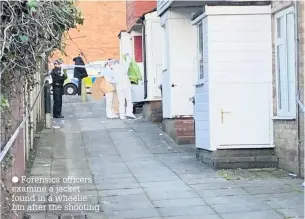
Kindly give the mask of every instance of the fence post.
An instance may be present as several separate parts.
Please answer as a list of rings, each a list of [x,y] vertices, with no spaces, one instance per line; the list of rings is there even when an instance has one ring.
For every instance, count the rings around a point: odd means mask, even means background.
[[[52,123],[51,108],[51,98],[50,85],[48,81],[46,81],[44,87],[44,91],[45,107],[45,120],[46,118],[45,124],[46,128],[50,128],[52,127]]]
[[[81,96],[82,102],[86,102],[87,100],[87,96],[86,85],[85,78],[82,79],[81,88]]]

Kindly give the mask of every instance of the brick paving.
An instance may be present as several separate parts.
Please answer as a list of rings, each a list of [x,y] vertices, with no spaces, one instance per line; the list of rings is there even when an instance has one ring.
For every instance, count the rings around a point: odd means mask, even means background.
[[[249,219],[267,218],[271,219],[304,218],[304,194],[301,180],[288,175],[285,171],[274,169],[235,170],[225,170],[215,171],[195,159],[195,145],[177,146],[157,125],[141,119],[123,121],[106,119],[104,103],[91,101],[84,103],[80,103],[78,97],[65,97],[64,111],[65,121],[54,121],[61,129],[44,130],[41,134],[36,157],[30,176],[35,177],[66,177],[70,176],[92,178],[94,182],[80,185],[80,194],[88,197],[88,201],[82,203],[71,201],[63,204],[70,204],[81,205],[88,204],[100,206],[99,212],[89,211],[80,212],[58,211],[28,212],[32,219],[54,219],[61,215],[61,219],[84,218],[99,219],[134,219],[138,218],[155,219]],[[62,195],[78,195],[70,191]],[[48,188],[57,186],[50,182]],[[46,192],[46,198],[53,194]],[[46,202],[52,204],[55,200]]]

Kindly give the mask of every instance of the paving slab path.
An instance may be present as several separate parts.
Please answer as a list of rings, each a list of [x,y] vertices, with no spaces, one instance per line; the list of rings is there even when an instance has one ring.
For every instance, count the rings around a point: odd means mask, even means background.
[[[65,97],[63,108],[65,119],[53,122],[62,128],[56,129],[44,130],[40,135],[36,158],[30,173],[31,178],[58,178],[61,182],[48,182],[46,193],[33,193],[46,198],[36,197],[37,201],[47,205],[46,209],[41,211],[27,210],[32,219],[57,219],[80,218],[103,219],[161,219],[265,219],[304,218],[304,193],[301,185],[303,181],[289,176],[287,172],[274,169],[238,170],[230,170],[214,171],[211,167],[195,160],[195,145],[178,146],[156,125],[144,120],[140,117],[135,120],[109,120],[105,118],[105,108],[104,101],[80,103],[80,97]],[[86,196],[87,200],[79,200],[78,196]],[[55,209],[60,207],[70,206],[70,209]],[[66,196],[66,201],[55,198]]]

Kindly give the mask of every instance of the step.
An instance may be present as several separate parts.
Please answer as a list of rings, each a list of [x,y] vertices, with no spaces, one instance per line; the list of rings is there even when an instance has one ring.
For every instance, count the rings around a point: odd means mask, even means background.
[[[277,157],[273,155],[268,155],[270,156],[243,156],[237,157],[239,156],[229,157],[213,157],[212,159],[213,167],[216,169],[228,169],[247,168],[245,169],[252,168],[265,168],[278,167],[278,159]]]
[[[195,144],[195,136],[177,136],[175,140],[175,141],[178,145],[191,144]]]

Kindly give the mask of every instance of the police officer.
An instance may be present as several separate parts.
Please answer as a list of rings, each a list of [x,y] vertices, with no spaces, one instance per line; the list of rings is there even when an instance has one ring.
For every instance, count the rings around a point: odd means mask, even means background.
[[[86,72],[85,64],[82,58],[83,54],[82,51],[77,58],[76,56],[73,60],[75,64],[76,65],[85,66],[83,67],[75,67],[74,70],[74,78],[77,78],[78,80],[78,93],[79,97],[81,95],[82,79],[86,77],[88,77],[87,70]]]
[[[53,91],[53,102],[54,100],[53,109],[53,118],[64,118],[61,113],[62,109],[62,95],[64,94],[64,90],[63,86],[64,82],[67,78],[67,75],[62,72],[61,66],[62,62],[58,60],[57,59],[54,63],[54,68],[51,72]]]

